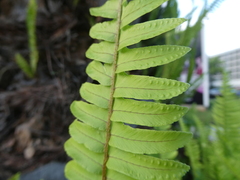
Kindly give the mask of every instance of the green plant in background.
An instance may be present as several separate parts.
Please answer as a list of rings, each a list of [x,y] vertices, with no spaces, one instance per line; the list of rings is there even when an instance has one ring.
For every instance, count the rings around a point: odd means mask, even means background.
[[[240,101],[232,91],[232,89],[228,83],[229,81],[227,77],[227,73],[224,73],[223,78],[223,86],[221,92],[222,96],[218,97],[213,107],[213,116],[217,131],[217,136],[219,140],[220,144],[218,145],[222,151],[217,152],[220,156],[220,159],[225,166],[227,177],[232,180],[236,179],[240,179],[239,171],[240,167],[240,161],[239,163],[240,155]]]
[[[185,154],[189,157],[191,168],[191,173],[193,177],[194,180],[198,180],[207,179],[210,178],[206,176],[206,170],[208,171],[210,167],[210,166],[214,165],[208,162],[208,158],[212,151],[210,151],[210,146],[208,146],[209,141],[208,139],[210,132],[209,126],[205,125],[196,115],[196,111],[194,106],[189,112],[187,116],[189,116],[192,122],[190,126],[191,127],[195,127],[193,128],[194,130],[195,138],[190,140],[190,143],[187,144],[185,148]],[[180,120],[180,125],[182,130],[185,131],[190,131],[190,130],[186,124],[188,124],[182,120]]]
[[[239,121],[240,113],[240,100],[232,93],[232,89],[228,83],[229,81],[225,72],[223,77],[223,83],[221,92],[221,96],[217,97],[213,106],[212,111],[213,120],[214,124],[210,126],[208,123],[204,123],[198,118],[193,114],[192,116],[194,120],[196,129],[196,133],[197,139],[193,139],[186,147],[187,156],[189,157],[192,169],[192,173],[194,177],[194,180],[208,179],[219,180],[236,180],[240,179],[239,171],[240,165],[239,158],[240,160],[240,119]],[[183,123],[181,123],[182,130],[186,131],[188,130],[187,126]]]
[[[179,18],[159,19],[133,25],[128,25],[133,21],[156,8],[167,0],[133,0],[129,2],[126,0],[109,0],[102,7],[94,8],[90,10],[91,15],[114,19],[112,20],[97,24],[90,29],[90,37],[101,40],[101,42],[93,44],[86,53],[87,57],[94,60],[87,67],[87,73],[92,79],[96,80],[100,84],[84,83],[80,89],[81,97],[87,101],[74,101],[71,106],[71,110],[73,114],[77,119],[70,126],[70,133],[71,137],[65,144],[65,149],[68,155],[74,159],[66,165],[65,172],[66,176],[69,180],[90,179],[103,179],[126,180],[143,179],[147,180],[152,179],[160,180],[164,179],[179,180],[189,170],[188,166],[176,161],[157,158],[150,154],[163,154],[174,151],[186,144],[191,137],[191,133],[177,131],[163,130],[154,130],[133,128],[126,124],[132,124],[153,127],[160,127],[172,124],[182,117],[186,112],[188,108],[175,105],[167,105],[159,102],[159,100],[165,100],[176,96],[184,92],[189,86],[188,84],[174,80],[138,75],[134,75],[130,72],[169,63],[185,55],[191,48],[181,46],[167,45],[138,48],[127,48],[139,42],[159,35],[173,29],[186,20]]]
[[[218,58],[220,57],[212,57],[214,58],[210,58],[209,61],[209,74],[210,82],[211,84],[214,80],[214,75],[217,75],[222,74],[222,73],[224,69],[224,67],[222,61]]]
[[[20,175],[22,174],[19,173],[17,173],[15,174],[9,178],[7,179],[10,180],[20,180]]]
[[[16,54],[15,56],[16,62],[18,65],[22,70],[29,78],[33,78],[35,76],[37,68],[38,59],[39,59],[37,47],[36,36],[36,24],[37,8],[37,4],[36,0],[29,0],[29,4],[28,4],[26,21],[27,25],[28,39],[29,49],[30,53],[29,58],[30,58],[30,62],[28,63],[26,59],[19,54]]]
[[[192,87],[190,91],[196,90],[193,87],[197,88],[201,82],[201,76],[194,80],[193,75],[195,69],[195,65],[196,57],[200,55],[201,47],[199,47],[200,43],[200,32],[202,28],[202,23],[204,18],[225,0],[215,0],[210,4],[205,0],[204,5],[196,21],[193,17],[193,13],[197,10],[196,6],[186,17],[188,20],[185,27],[180,29],[177,31],[170,31],[166,32],[163,36],[156,37],[140,43],[139,46],[146,46],[156,44],[154,45],[163,44],[171,44],[192,47],[192,51],[187,56],[181,57],[178,61],[174,61],[168,64],[162,66],[158,66],[149,70],[144,70],[142,74],[148,75],[150,74],[156,77],[160,77],[178,80],[187,63],[187,75],[186,82],[191,83]],[[169,0],[166,5],[166,6],[156,9],[149,14],[147,18],[143,18],[139,21],[143,21],[146,19],[152,20],[154,19],[172,17],[179,17],[178,2],[177,0]],[[171,102],[178,103],[182,103],[185,98],[184,94],[181,96],[176,97],[178,98],[171,99]],[[187,93],[186,96],[190,96]]]

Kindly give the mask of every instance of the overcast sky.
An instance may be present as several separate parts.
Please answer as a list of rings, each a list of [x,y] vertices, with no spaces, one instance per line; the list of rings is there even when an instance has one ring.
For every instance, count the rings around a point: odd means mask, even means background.
[[[240,0],[225,0],[225,2],[221,3],[220,7],[215,9],[213,12],[208,15],[204,22],[205,26],[204,30],[205,34],[205,42],[206,54],[209,56],[213,56],[232,50],[240,48]],[[192,10],[192,0],[179,0],[179,7],[182,17]],[[194,5],[201,7],[203,0],[195,0],[196,4]]]

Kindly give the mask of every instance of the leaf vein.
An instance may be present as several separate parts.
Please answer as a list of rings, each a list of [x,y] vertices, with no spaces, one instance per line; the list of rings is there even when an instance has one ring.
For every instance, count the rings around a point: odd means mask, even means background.
[[[118,67],[124,64],[133,62],[140,61],[148,60],[154,58],[160,57],[165,55],[172,54],[170,53],[162,55],[161,55],[149,57],[147,58],[137,59],[124,62],[118,64]]]
[[[118,12],[118,10],[116,9],[107,9],[107,11],[113,11]],[[100,10],[102,11],[106,11],[106,9],[104,10]]]
[[[85,135],[87,137],[100,143],[104,145],[106,143],[103,143],[100,141],[96,139],[91,136],[88,135],[84,133],[78,129],[76,130],[81,134]]]
[[[128,138],[113,134],[110,135],[123,139],[133,141],[141,142],[152,143],[163,142],[167,142],[176,141],[176,139],[167,140],[163,140],[159,141],[160,140],[156,141],[158,140],[151,141],[147,140],[140,140]]]
[[[114,89],[123,88],[130,89],[134,89],[147,90],[169,90],[173,88],[165,89],[158,89],[148,88],[144,88],[130,87],[117,87]]]
[[[78,172],[76,173],[81,177],[82,177],[86,180],[92,180],[90,179],[86,176]]]
[[[99,54],[107,54],[111,56],[113,56],[113,54],[99,51],[100,52],[92,50],[92,52]]]
[[[98,165],[102,167],[102,164],[101,164],[93,159],[89,156],[83,152],[81,151],[75,146],[75,148],[76,150],[81,152],[81,153],[92,161],[96,163]],[[85,148],[85,145],[84,146]]]
[[[156,170],[171,171],[173,171],[173,169],[169,169],[157,168],[149,167],[141,165],[136,164],[122,159],[117,157],[111,156],[109,156],[109,157],[120,160],[121,161],[125,162],[129,164],[131,164],[135,166],[140,167],[147,169]]]
[[[100,73],[101,74],[102,74],[110,78],[113,78],[111,76],[107,75],[107,74],[100,71],[94,67],[93,68],[93,69]]]
[[[117,34],[113,32],[103,31],[96,31],[102,33],[107,33],[116,35]]]
[[[89,93],[94,95],[98,97],[106,100],[108,101],[110,100],[106,98],[98,95],[98,94],[92,92],[86,89],[87,93],[88,91]]]
[[[135,35],[136,36],[131,36],[131,38],[124,39],[121,41],[120,42],[121,45],[124,41],[135,38],[139,36],[141,37],[142,36],[148,34],[153,34],[151,33],[156,31],[154,30],[150,31],[149,31],[145,33]],[[146,38],[143,39],[142,37],[141,40],[143,40]],[[136,34],[136,32],[134,33]],[[136,31],[136,30],[135,29],[135,31]]]
[[[136,9],[130,13],[129,13],[122,18],[122,21],[127,17],[133,13],[137,11],[140,11],[138,10],[144,8],[142,6]],[[145,7],[150,4],[153,2],[151,2],[149,3],[144,5],[144,7]]]
[[[148,115],[163,115],[170,114],[172,112],[174,111],[172,111],[168,113],[158,113],[160,114],[156,113],[144,113],[131,111],[121,110],[115,110],[113,111],[124,112],[133,114],[137,114]]]
[[[80,110],[88,115],[101,121],[106,123],[106,121],[98,117],[94,116],[91,114],[81,109],[78,110]],[[79,120],[80,120],[80,119],[79,118]]]

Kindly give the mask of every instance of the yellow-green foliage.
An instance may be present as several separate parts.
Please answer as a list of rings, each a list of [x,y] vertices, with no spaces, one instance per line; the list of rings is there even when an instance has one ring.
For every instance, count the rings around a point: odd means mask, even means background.
[[[160,180],[178,180],[189,170],[189,166],[179,162],[171,160],[157,158],[145,154],[162,154],[162,157],[167,157],[167,153],[173,152],[186,144],[191,137],[191,133],[177,131],[163,130],[154,130],[133,128],[126,124],[132,124],[152,127],[167,126],[179,120],[186,112],[188,108],[175,105],[169,105],[160,103],[156,101],[172,98],[184,92],[189,86],[188,84],[174,80],[137,75],[133,75],[128,71],[141,70],[169,63],[185,55],[191,48],[171,45],[156,46],[137,48],[129,48],[139,42],[159,35],[173,29],[185,21],[185,19],[175,18],[161,19],[130,25],[134,20],[156,8],[167,0],[133,0],[129,2],[126,0],[109,0],[101,7],[91,9],[90,13],[95,16],[101,16],[112,20],[97,24],[92,27],[90,31],[90,37],[100,40],[100,43],[93,44],[87,51],[86,56],[93,60],[87,67],[87,73],[92,79],[96,80],[100,84],[84,83],[80,90],[80,94],[85,101],[74,101],[71,106],[71,110],[73,114],[77,119],[70,125],[70,133],[71,137],[65,144],[65,149],[68,155],[74,159],[66,165],[65,174],[69,180],[89,179],[92,180],[104,180],[108,179],[117,180],[147,180],[151,179]]]

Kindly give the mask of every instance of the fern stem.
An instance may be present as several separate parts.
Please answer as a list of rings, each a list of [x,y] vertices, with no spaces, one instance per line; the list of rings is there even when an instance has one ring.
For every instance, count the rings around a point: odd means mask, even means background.
[[[114,52],[114,56],[113,67],[111,85],[111,90],[109,103],[108,112],[108,118],[106,126],[106,139],[104,149],[104,157],[102,171],[102,180],[106,180],[107,178],[107,166],[106,166],[109,156],[109,142],[111,135],[111,118],[113,111],[114,97],[113,97],[115,89],[116,77],[116,72],[118,56],[118,51],[120,35],[121,20],[122,10],[122,1],[124,0],[119,0],[119,6],[118,11],[116,35]]]

